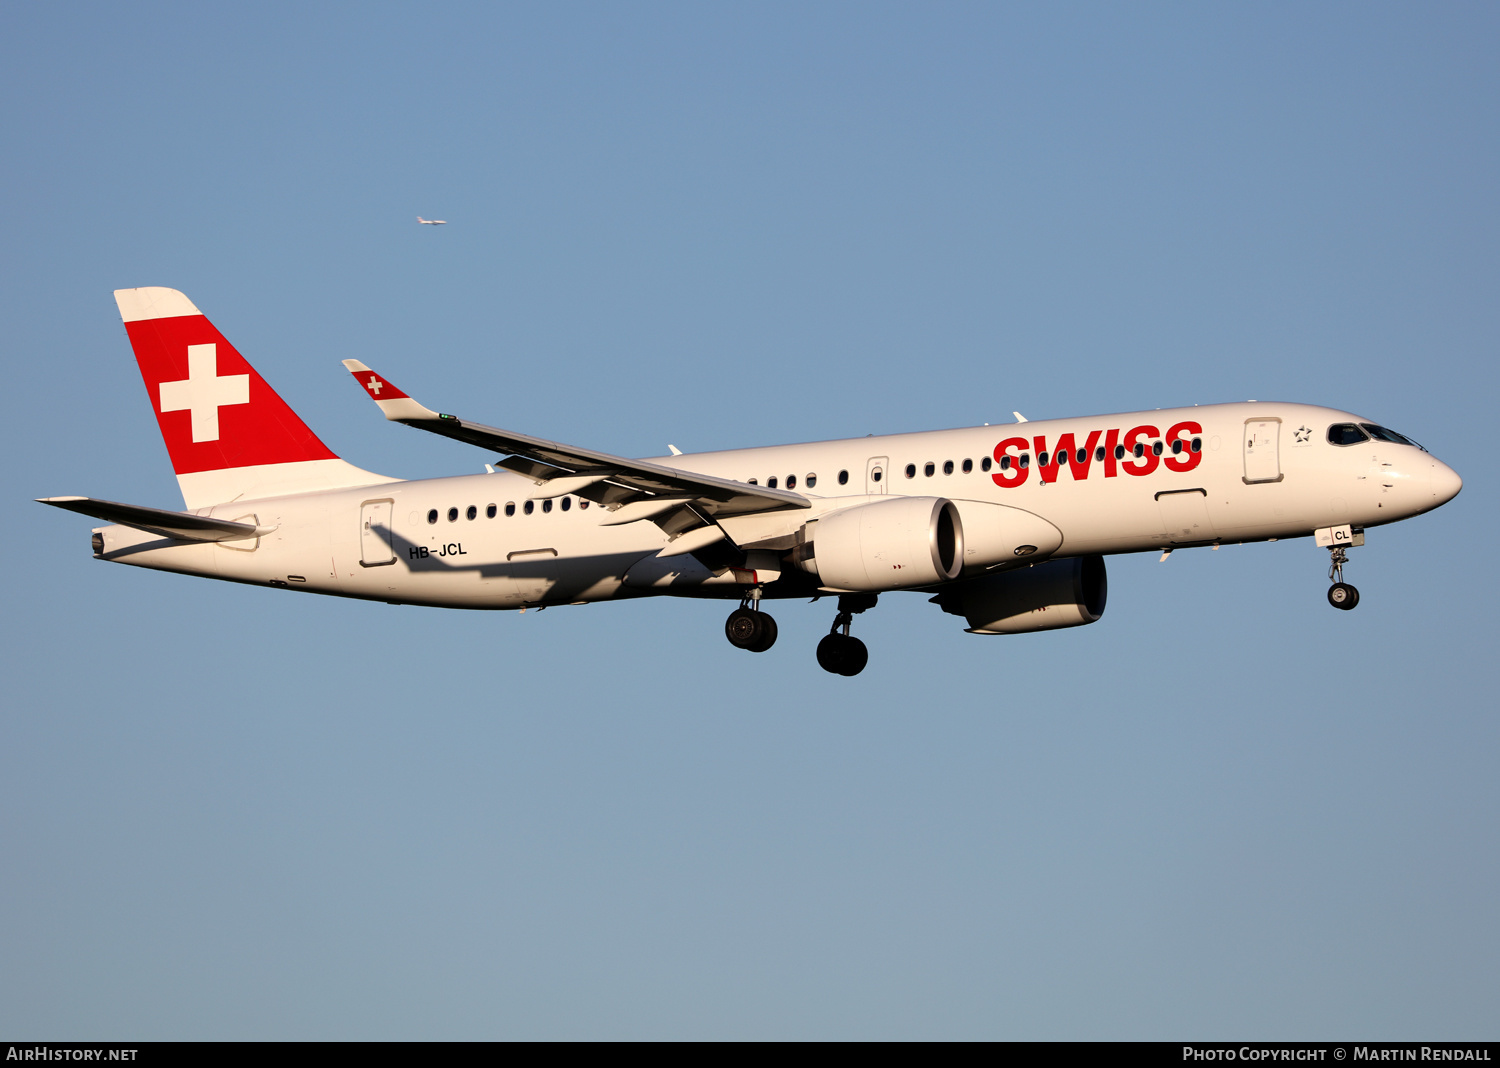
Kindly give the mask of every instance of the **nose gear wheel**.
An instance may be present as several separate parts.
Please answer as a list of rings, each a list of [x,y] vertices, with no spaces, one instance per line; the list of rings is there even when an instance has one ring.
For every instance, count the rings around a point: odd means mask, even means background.
[[[1348,561],[1345,546],[1339,545],[1330,547],[1331,558],[1329,576],[1332,583],[1326,595],[1331,606],[1343,610],[1352,610],[1359,602],[1359,592],[1356,587],[1343,581],[1343,567]]]

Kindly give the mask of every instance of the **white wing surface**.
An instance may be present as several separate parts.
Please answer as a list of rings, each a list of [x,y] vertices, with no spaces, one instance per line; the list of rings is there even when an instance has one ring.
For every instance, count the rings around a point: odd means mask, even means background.
[[[615,513],[614,523],[650,519],[675,538],[728,517],[774,510],[808,508],[812,503],[799,493],[750,484],[582,448],[471,422],[426,408],[355,359],[342,361],[388,419],[506,455],[497,465],[529,478],[543,488],[538,497],[575,495],[599,504]]]

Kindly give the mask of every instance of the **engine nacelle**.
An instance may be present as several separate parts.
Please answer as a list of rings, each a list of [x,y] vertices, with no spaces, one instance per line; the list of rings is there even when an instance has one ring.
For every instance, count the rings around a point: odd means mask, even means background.
[[[917,587],[949,581],[960,575],[964,556],[963,528],[958,510],[950,500],[928,497],[895,497],[836,511],[805,524],[794,557],[798,566],[819,577],[822,586],[846,591],[873,592]]]
[[[1061,531],[1050,522],[1030,512],[1015,507],[969,500],[959,500],[954,503],[959,509],[964,528],[964,565],[972,573],[1025,566],[1029,557],[1040,561],[1061,547],[1064,539]]]
[[[1086,625],[1097,621],[1103,614],[1107,598],[1107,578],[1103,556],[1088,556],[1046,561],[1018,570],[994,574],[954,585],[933,599],[945,612],[966,617],[971,634],[1010,634]]]

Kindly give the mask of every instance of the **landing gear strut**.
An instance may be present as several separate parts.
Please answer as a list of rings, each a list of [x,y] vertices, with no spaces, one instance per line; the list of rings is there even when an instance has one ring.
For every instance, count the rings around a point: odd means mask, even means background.
[[[773,617],[759,610],[761,591],[759,587],[754,587],[742,601],[740,608],[731,613],[725,624],[726,637],[734,646],[754,652],[765,652],[773,646],[778,636],[778,628]]]
[[[849,634],[853,616],[875,606],[877,596],[870,594],[842,594],[839,599],[839,612],[828,635],[819,642],[816,652],[818,663],[828,672],[850,677],[857,675],[864,669],[868,661],[868,650],[863,642]]]
[[[1343,567],[1348,561],[1345,547],[1341,545],[1330,546],[1331,562],[1329,577],[1332,582],[1327,594],[1328,600],[1333,607],[1345,610],[1352,610],[1359,602],[1359,592],[1354,586],[1343,581]]]

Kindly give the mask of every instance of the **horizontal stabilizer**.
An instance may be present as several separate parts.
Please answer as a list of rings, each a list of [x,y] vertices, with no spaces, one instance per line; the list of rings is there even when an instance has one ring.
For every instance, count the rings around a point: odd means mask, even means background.
[[[75,496],[40,498],[38,502],[185,542],[213,542],[250,539],[268,534],[276,528],[271,528],[184,513]]]

